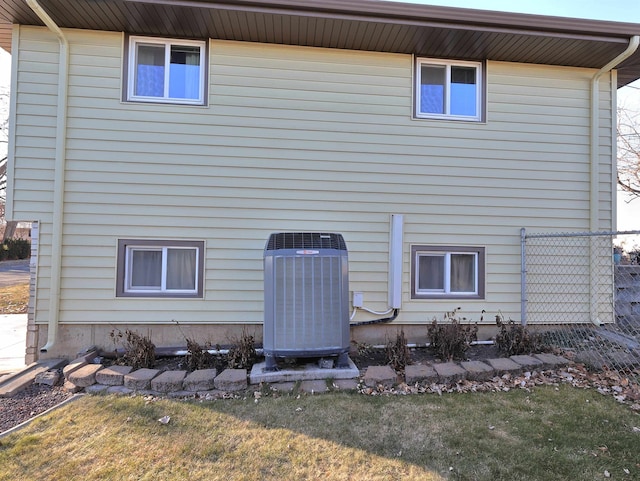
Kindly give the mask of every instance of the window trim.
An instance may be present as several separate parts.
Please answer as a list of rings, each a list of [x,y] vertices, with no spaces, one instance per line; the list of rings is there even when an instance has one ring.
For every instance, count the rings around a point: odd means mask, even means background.
[[[124,86],[125,86],[125,101],[132,102],[196,105],[206,105],[206,101],[208,93],[207,83],[208,73],[208,42],[199,40],[192,40],[138,36],[129,36],[126,41]],[[175,98],[167,96],[159,97],[141,96],[135,95],[136,65],[136,46],[140,43],[163,45],[165,46],[165,78],[168,74],[169,70],[166,66],[167,58],[169,54],[171,46],[196,46],[200,47],[200,57],[199,94],[197,99],[191,99]]]
[[[155,239],[151,240],[147,239],[118,239],[117,252],[116,293],[116,297],[155,298],[203,298],[204,288],[204,265],[205,245],[204,241],[161,240]],[[127,284],[128,274],[130,267],[129,258],[130,260],[129,252],[137,248],[152,250],[157,249],[184,248],[196,248],[196,277],[195,282],[196,288],[192,291],[162,290],[135,290],[127,289]],[[163,276],[167,273],[163,270]]]
[[[485,247],[457,246],[411,245],[411,299],[485,299]],[[470,253],[476,254],[476,293],[462,293],[458,294],[450,292],[439,292],[422,292],[417,289],[418,283],[417,276],[419,275],[418,266],[418,259],[420,255],[429,254],[440,254],[451,255],[452,254],[461,253],[465,254]],[[445,272],[445,279],[448,277]]]
[[[484,62],[475,61],[453,60],[438,59],[423,57],[416,57],[414,64],[414,115],[416,119],[426,119],[455,120],[471,122],[482,122],[484,118],[485,106],[485,87],[486,83]],[[446,108],[450,108],[450,77],[451,67],[476,67],[477,77],[476,115],[472,116],[460,115],[428,113],[421,112],[419,107],[421,102],[421,65],[434,65],[446,67],[446,88],[447,96],[445,99],[445,104]]]

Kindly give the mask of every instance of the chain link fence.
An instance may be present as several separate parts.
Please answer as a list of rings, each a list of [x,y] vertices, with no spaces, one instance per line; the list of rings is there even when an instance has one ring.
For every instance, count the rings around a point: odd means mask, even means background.
[[[528,233],[522,228],[522,322],[532,329],[540,330],[549,344],[560,349],[575,360],[595,369],[610,369],[628,373],[640,383],[640,267],[637,247],[640,242],[640,231],[542,234]]]

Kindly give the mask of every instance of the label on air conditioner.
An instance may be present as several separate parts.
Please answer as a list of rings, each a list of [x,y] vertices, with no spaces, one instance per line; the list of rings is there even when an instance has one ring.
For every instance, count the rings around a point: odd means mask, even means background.
[[[297,253],[295,254],[306,255],[319,254],[319,251],[317,250],[299,250],[295,252]]]

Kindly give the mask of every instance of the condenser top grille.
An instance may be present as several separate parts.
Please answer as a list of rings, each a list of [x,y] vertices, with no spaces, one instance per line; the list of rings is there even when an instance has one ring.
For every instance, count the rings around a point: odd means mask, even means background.
[[[342,235],[334,233],[305,233],[296,232],[292,233],[275,233],[270,235],[266,248],[266,251],[282,249],[333,249],[346,251],[347,249]]]

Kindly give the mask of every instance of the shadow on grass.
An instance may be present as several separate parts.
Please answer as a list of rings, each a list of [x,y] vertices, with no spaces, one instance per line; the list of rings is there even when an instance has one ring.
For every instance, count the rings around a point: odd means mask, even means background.
[[[600,394],[560,386],[496,394],[433,395],[398,397],[372,397],[343,393],[311,396],[268,398],[206,402],[152,401],[141,398],[92,397],[71,405],[39,421],[20,433],[1,440],[0,449],[0,479],[185,479],[264,480],[337,479],[380,480],[406,479],[429,480],[569,480],[602,478],[605,470],[617,477],[629,479],[640,476],[640,435],[631,428],[640,425],[640,416]],[[171,416],[168,425],[157,422],[162,416]]]

